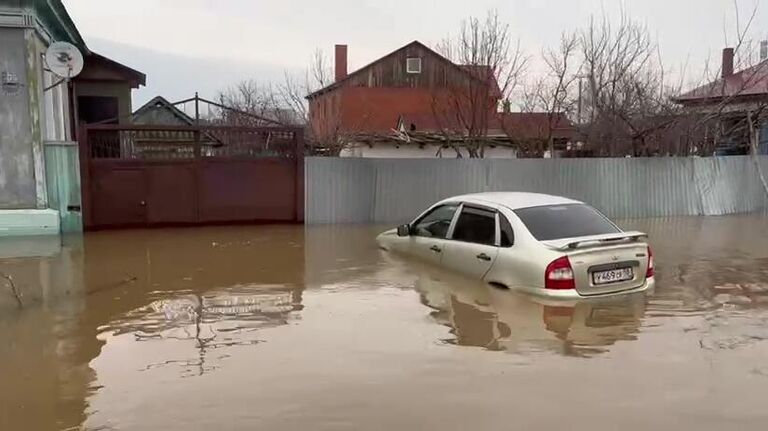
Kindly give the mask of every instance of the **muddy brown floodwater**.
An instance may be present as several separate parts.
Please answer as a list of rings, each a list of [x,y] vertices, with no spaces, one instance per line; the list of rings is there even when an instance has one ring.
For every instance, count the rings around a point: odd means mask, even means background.
[[[657,262],[658,286],[654,294],[570,305],[551,303],[489,287],[383,254],[372,241],[381,227],[227,227],[91,233],[79,240],[1,240],[0,271],[11,276],[23,302],[20,309],[6,279],[0,278],[0,430],[15,430],[446,430],[616,430],[713,429],[766,430],[768,416],[768,217],[746,217],[688,218],[624,221],[623,226],[650,232]]]

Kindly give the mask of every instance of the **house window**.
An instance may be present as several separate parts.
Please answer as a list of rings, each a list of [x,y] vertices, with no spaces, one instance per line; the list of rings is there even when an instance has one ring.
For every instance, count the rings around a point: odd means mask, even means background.
[[[422,69],[422,65],[421,58],[416,57],[406,58],[406,69],[407,73],[412,74],[420,74]]]
[[[119,102],[117,97],[97,96],[78,96],[78,114],[79,120],[88,123],[107,122],[110,124],[117,124],[119,115]]]

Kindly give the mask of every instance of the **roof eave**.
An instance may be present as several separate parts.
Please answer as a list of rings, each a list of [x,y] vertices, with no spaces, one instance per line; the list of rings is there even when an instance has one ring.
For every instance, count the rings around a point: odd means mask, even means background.
[[[91,52],[90,56],[94,57],[109,64],[109,65],[118,69],[123,73],[129,76],[126,80],[130,82],[132,88],[136,89],[140,86],[146,86],[146,74],[143,73],[125,65],[95,52]]]

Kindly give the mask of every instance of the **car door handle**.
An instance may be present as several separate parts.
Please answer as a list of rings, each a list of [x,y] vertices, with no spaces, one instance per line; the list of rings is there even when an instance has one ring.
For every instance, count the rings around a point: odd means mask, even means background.
[[[484,253],[482,253],[476,256],[476,257],[481,260],[486,261],[491,261],[492,259],[491,257]]]
[[[441,248],[435,245],[434,244],[431,248],[430,246],[430,250],[436,253],[441,253]]]

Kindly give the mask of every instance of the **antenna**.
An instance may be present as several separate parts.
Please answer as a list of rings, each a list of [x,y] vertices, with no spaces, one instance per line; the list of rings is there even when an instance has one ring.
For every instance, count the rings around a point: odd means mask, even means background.
[[[49,70],[56,75],[60,77],[63,81],[76,77],[82,71],[84,64],[83,57],[78,48],[71,44],[66,42],[54,42],[48,48],[45,55],[46,62]]]

